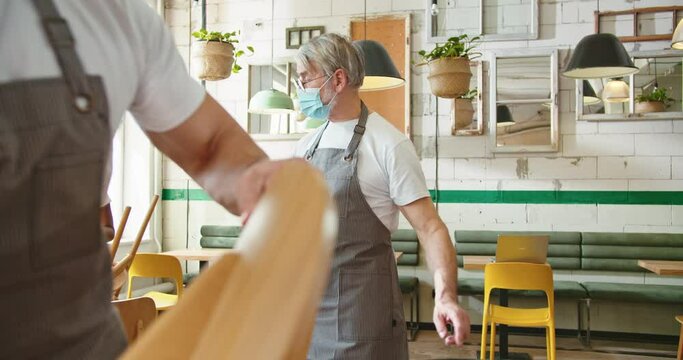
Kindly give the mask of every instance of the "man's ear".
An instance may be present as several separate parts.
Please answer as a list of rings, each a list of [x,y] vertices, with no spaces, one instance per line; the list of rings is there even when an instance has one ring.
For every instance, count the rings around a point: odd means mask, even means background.
[[[347,72],[343,69],[338,69],[334,72],[333,77],[335,79],[333,79],[336,90],[339,91],[343,90],[348,84],[348,76]]]

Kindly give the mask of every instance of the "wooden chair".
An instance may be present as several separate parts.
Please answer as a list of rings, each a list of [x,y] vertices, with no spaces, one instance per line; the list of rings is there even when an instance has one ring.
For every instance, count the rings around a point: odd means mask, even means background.
[[[157,313],[153,299],[145,297],[111,301],[119,313],[130,344],[139,337],[142,331],[148,327],[157,317]]]
[[[336,234],[336,214],[326,185],[320,173],[304,162],[286,164],[273,176],[266,191],[242,232],[236,247],[238,251],[224,256],[200,274],[186,291],[176,306],[167,312],[125,352],[121,359],[143,359],[156,358],[179,359],[302,359],[306,356],[321,296],[326,286]],[[266,337],[264,327],[270,328]]]
[[[168,294],[156,291],[151,291],[143,295],[143,297],[152,298],[157,310],[167,310],[174,306],[182,295],[183,291],[183,281],[182,268],[178,259],[174,256],[154,253],[138,253],[128,272],[128,284],[127,297],[130,298],[132,294],[132,289],[133,279],[137,277],[168,278],[173,279],[176,289],[176,294]]]
[[[114,259],[120,244],[121,239],[131,210],[131,206],[125,206],[123,213],[112,242],[110,249],[110,254],[112,261],[112,266],[114,266]]]
[[[125,281],[120,281],[121,278],[126,279],[124,271],[127,271],[130,267],[134,259],[143,237],[159,198],[159,195],[154,195],[153,198],[134,241],[130,251],[124,258],[113,266],[112,271],[112,278],[114,283],[113,294],[113,299],[117,299],[120,291]]]
[[[532,327],[544,327],[546,331],[547,360],[556,360],[555,341],[554,299],[552,270],[549,265],[517,262],[503,262],[501,263],[490,263],[485,266],[485,284],[481,346],[480,359],[485,360],[487,338],[487,329],[489,322],[491,326],[490,343],[490,360],[494,360],[495,346],[496,324],[504,324],[513,326]],[[547,302],[547,307],[530,309],[499,306],[490,303],[492,289],[529,290],[540,290],[546,294]]]

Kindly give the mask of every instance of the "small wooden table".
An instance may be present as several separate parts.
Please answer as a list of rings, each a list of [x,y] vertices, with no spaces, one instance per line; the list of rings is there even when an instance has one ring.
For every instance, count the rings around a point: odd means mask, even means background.
[[[683,261],[675,261],[653,260],[638,260],[638,265],[659,275],[683,275]]]
[[[400,252],[394,252],[396,262],[397,260],[398,262],[398,260],[402,255],[404,253]]]
[[[201,271],[207,263],[217,259],[224,255],[229,254],[237,254],[239,251],[232,249],[207,248],[209,249],[182,249],[167,251],[161,254],[173,256],[177,258],[181,261],[199,261],[200,269]]]
[[[467,270],[484,270],[486,265],[487,264],[492,262],[496,258],[491,256],[485,256],[471,255],[469,256],[463,256],[463,268]]]

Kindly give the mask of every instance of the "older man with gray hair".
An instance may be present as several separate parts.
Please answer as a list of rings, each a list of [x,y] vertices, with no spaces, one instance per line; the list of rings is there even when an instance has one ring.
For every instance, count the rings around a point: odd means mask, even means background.
[[[297,55],[297,89],[302,111],[309,117],[328,120],[319,129],[298,141],[296,152],[322,171],[337,203],[339,220],[339,231],[329,283],[320,307],[308,357],[316,359],[346,358],[361,359],[408,359],[408,353],[402,300],[390,236],[398,227],[399,209],[415,229],[426,252],[428,265],[433,272],[436,295],[433,319],[439,334],[446,344],[462,345],[469,333],[469,319],[465,310],[458,305],[456,290],[457,275],[456,256],[446,227],[438,215],[431,201],[417,155],[411,142],[380,115],[369,111],[358,95],[365,73],[361,50],[344,37],[336,34],[325,34],[302,46]],[[447,322],[453,325],[453,334],[448,333]]]

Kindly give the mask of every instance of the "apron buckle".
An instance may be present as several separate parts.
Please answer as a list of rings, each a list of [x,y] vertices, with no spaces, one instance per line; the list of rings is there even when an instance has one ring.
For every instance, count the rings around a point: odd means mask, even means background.
[[[93,100],[91,96],[87,94],[79,94],[74,97],[74,107],[81,113],[89,113],[92,108],[92,106]]]

